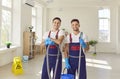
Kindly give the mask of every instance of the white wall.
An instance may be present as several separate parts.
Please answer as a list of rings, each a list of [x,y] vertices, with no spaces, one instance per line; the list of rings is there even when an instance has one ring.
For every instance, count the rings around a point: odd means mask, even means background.
[[[31,7],[25,4],[25,0],[14,0],[13,11],[13,28],[16,29],[12,31],[13,35],[12,39],[15,46],[15,47],[8,49],[6,47],[4,48],[0,48],[0,66],[6,65],[7,64],[11,62],[12,62],[13,58],[16,56],[23,56],[23,32],[27,30],[28,31],[29,29],[28,28],[31,24],[31,19],[32,15],[31,14],[31,9],[32,11]],[[38,25],[40,25],[38,24],[42,25],[40,26],[38,26],[37,32],[40,34],[37,34],[41,36],[42,34],[41,35],[41,26],[43,27],[44,30],[42,30],[43,32],[46,31],[46,9],[44,5],[44,3],[39,4],[39,1],[36,2],[36,3],[39,7],[39,5],[42,6],[43,9],[39,8],[38,12],[39,10],[38,15],[39,15],[37,19],[39,19],[38,22],[37,26]],[[42,9],[43,13],[44,14],[39,14]]]
[[[21,3],[20,5],[21,1],[22,0],[14,0],[13,7],[13,26],[12,26],[14,30],[12,30],[12,44],[19,46],[21,46],[21,38],[20,40],[21,36]]]
[[[85,7],[80,6],[82,7],[74,7],[56,8],[48,8],[48,10],[45,6],[43,9],[43,14],[42,21],[43,19],[42,25],[43,29],[43,33],[50,28],[52,21],[52,20],[55,16],[59,16],[62,20],[62,23],[61,28],[65,28],[69,31],[71,31],[72,30],[67,28],[70,28],[70,23],[71,19],[76,18],[78,18],[80,21],[81,26],[81,30],[87,34],[89,38],[89,40],[92,39],[98,39],[98,22],[97,13],[98,7],[89,7],[83,6]],[[2,66],[11,62],[14,56],[22,56],[23,52],[23,33],[30,24],[31,26],[31,7],[30,7],[26,5],[22,2],[19,3],[22,3],[18,6],[22,8],[20,10],[16,9],[16,12],[20,12],[20,14],[15,17],[12,18],[15,19],[21,19],[20,21],[16,21],[16,24],[12,25],[15,27],[13,28],[21,26],[20,27],[20,28],[15,31],[16,33],[17,34],[14,34],[13,38],[15,38],[14,41],[15,44],[18,44],[19,41],[20,43],[19,47],[18,47],[11,49],[4,50],[0,51],[0,66]],[[110,6],[111,12],[111,43],[99,43],[97,46],[97,52],[115,52],[120,53],[120,20],[120,7],[114,6]],[[17,39],[18,35],[20,38]],[[20,32],[18,33],[16,32]],[[117,48],[117,52],[116,50]]]
[[[8,49],[6,48],[0,49],[0,66],[4,66],[4,65],[8,64],[14,60],[12,59],[16,56],[21,56],[21,47],[17,47],[13,46],[12,47]]]
[[[81,27],[79,28],[87,34],[89,34],[91,39],[93,38],[94,39],[98,39],[92,35],[99,36],[97,34],[98,29],[97,31],[98,26],[97,23],[98,23],[97,14],[97,8],[91,7],[80,7],[78,8],[63,8],[62,11],[58,11],[60,10],[55,8],[53,9],[49,9],[49,17],[48,15],[49,19],[48,24],[49,22],[48,26],[51,26],[52,22],[52,20],[55,16],[59,16],[62,20],[62,23],[61,28],[65,28],[65,29],[69,30],[69,32],[73,29],[69,29],[71,28],[70,21],[74,18],[78,18],[80,21],[80,25]],[[89,31],[87,30],[85,29],[89,29]],[[90,32],[93,31],[94,28],[94,32]],[[95,31],[96,33],[94,33]]]
[[[118,19],[119,17],[118,21],[119,25],[118,23],[118,41],[120,47],[120,44],[120,5],[119,8],[119,13],[118,11],[119,14]],[[119,46],[119,50],[120,48]]]
[[[110,30],[111,28],[110,33],[110,38],[111,42],[109,43],[99,43],[97,46],[97,50],[100,52],[111,52],[109,53],[113,52],[116,53],[117,51],[116,50],[117,46],[116,48],[117,41],[116,43],[117,38],[116,40],[117,34],[116,30],[117,32],[117,20],[118,14],[117,16],[118,11],[117,7],[110,7],[111,13],[111,18],[110,25],[111,23]]]
[[[89,40],[94,39],[98,39],[98,17],[97,19],[98,15],[98,11],[99,7],[88,7],[84,6],[86,7],[66,7],[61,9],[59,8],[49,8],[48,11],[48,18],[49,18],[47,23],[49,24],[47,24],[48,26],[46,27],[50,28],[51,24],[51,20],[55,17],[57,16],[61,18],[62,19],[62,23],[61,28],[65,28],[69,31],[70,31],[72,30],[68,28],[70,28],[70,23],[71,19],[76,18],[78,18],[80,21],[80,25],[81,25],[80,29],[88,35],[89,39]],[[116,50],[116,24],[117,26],[116,22],[117,20],[116,16],[117,8],[113,6],[110,6],[111,12],[111,33],[110,31],[111,35],[111,42],[109,43],[99,43],[97,46],[97,52],[104,52],[111,53],[111,52],[113,53],[114,52],[115,54]]]
[[[14,15],[13,20],[13,28],[16,29],[12,31],[13,35],[12,39],[13,41],[13,45],[14,43],[15,47],[13,47],[9,49],[8,49],[5,47],[0,49],[0,66],[6,65],[7,64],[13,61],[13,58],[16,56],[22,56],[23,54],[23,31],[25,31],[26,27],[27,26],[31,24],[31,8],[27,6],[22,2],[20,1],[22,0],[17,0],[17,1],[15,0],[14,2],[15,4],[13,6],[13,17]]]
[[[118,25],[117,30],[118,34],[117,35],[117,39],[118,39],[116,43],[117,43],[117,53],[120,54],[120,21],[119,23],[120,19],[120,5],[118,8]]]

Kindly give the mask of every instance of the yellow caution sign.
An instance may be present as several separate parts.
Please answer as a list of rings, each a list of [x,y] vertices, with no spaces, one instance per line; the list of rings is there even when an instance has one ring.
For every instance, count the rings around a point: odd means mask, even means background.
[[[16,75],[22,74],[23,73],[23,69],[21,59],[20,57],[14,57],[12,67],[12,72]]]

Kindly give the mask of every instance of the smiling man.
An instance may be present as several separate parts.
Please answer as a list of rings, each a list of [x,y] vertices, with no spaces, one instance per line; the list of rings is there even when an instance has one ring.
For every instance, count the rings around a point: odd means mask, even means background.
[[[84,33],[80,31],[80,24],[78,19],[74,19],[72,20],[71,21],[71,25],[73,32],[74,33],[71,33],[67,36],[65,50],[64,57],[65,55],[65,66],[68,70],[68,74],[73,74],[75,76],[77,75],[75,74],[77,70],[78,75],[78,79],[84,79],[88,78],[86,76],[86,64],[84,51],[85,52],[89,50],[89,46],[87,37]]]
[[[52,29],[44,34],[42,44],[46,46],[46,48],[48,51],[47,50],[46,55],[45,57],[43,66],[42,70],[42,74],[41,79],[60,79],[61,72],[62,66],[62,59],[61,50],[60,52],[61,45],[64,39],[64,32],[63,30],[59,30],[61,23],[61,19],[59,17],[55,17],[52,21],[52,25],[53,23]],[[53,78],[51,78],[51,70],[53,70]]]

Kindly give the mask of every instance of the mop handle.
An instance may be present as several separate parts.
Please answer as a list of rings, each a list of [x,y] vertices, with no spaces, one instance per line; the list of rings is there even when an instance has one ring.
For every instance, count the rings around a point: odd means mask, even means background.
[[[46,63],[47,61],[47,71],[49,79],[51,79],[51,77],[49,67],[49,61],[48,52],[50,45],[48,45],[46,53],[46,58],[47,56],[46,60],[47,59]]]
[[[62,73],[64,74],[65,70],[67,70],[67,68],[64,68]],[[72,72],[73,72],[72,69],[68,69]]]
[[[80,69],[81,63],[81,50],[82,52],[81,48],[82,49],[80,45],[80,48],[79,59],[78,71],[78,72],[77,76],[78,74],[78,79],[79,79],[80,71],[81,67]]]
[[[64,73],[64,71],[68,68],[64,68],[63,71],[63,75]]]
[[[55,46],[58,48],[57,60],[56,61],[55,70],[54,74],[53,79],[55,79],[57,70],[58,64],[60,53],[60,47],[59,49],[58,45]]]
[[[81,55],[82,49],[82,45],[80,45],[79,58],[79,63],[78,68],[78,72],[77,76],[78,74],[78,79],[79,79],[80,72],[81,68],[80,69],[81,63]],[[80,37],[81,39],[83,36],[83,32],[81,32]]]
[[[47,70],[49,78],[50,79],[51,79],[51,77],[49,67],[49,59],[48,52],[50,45],[48,45],[46,54],[47,58]],[[55,79],[56,75],[57,68],[59,59],[60,51],[59,47],[56,45],[56,46],[58,49],[57,60],[56,61],[55,72],[53,73],[55,73],[53,77],[53,79]]]

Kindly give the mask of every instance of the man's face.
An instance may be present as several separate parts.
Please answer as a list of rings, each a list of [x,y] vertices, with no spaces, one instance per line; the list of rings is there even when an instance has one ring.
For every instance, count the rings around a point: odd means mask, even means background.
[[[56,20],[53,21],[53,28],[57,30],[57,28],[58,30],[61,24],[61,22],[60,21],[56,19]]]
[[[71,24],[71,26],[74,32],[75,31],[79,31],[79,27],[80,27],[79,23],[77,21],[73,21]]]

